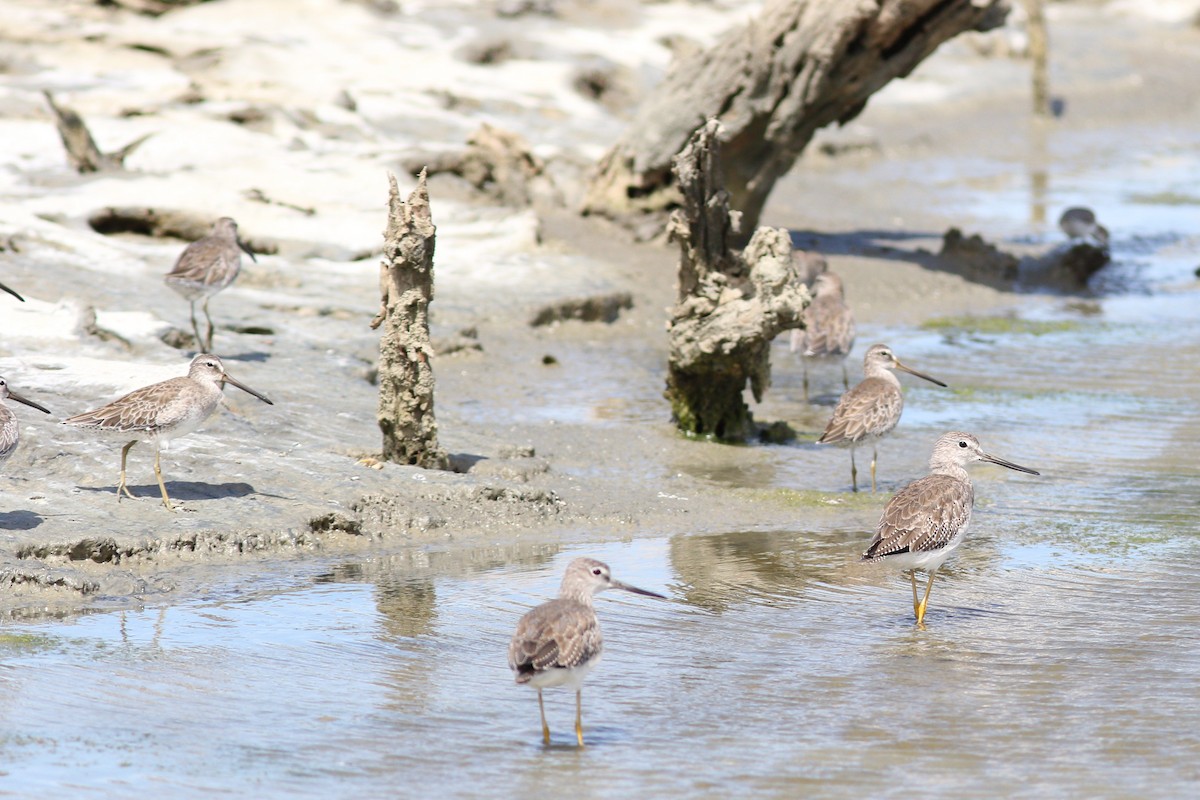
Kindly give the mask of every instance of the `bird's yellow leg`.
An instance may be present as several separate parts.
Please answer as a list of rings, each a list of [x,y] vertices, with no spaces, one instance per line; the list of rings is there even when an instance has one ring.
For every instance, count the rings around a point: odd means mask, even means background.
[[[852,485],[852,491],[857,493],[857,473],[853,445],[850,449],[851,461]]]
[[[165,507],[170,511],[175,510],[171,503],[164,483],[160,465],[160,451],[156,448],[156,454],[154,468],[162,496]]]
[[[122,490],[131,499],[136,499],[127,487],[126,478],[126,470],[127,456],[129,451],[138,441],[134,440],[125,445],[121,452],[121,461],[120,476],[117,491],[118,500],[120,503]]]
[[[545,716],[542,690],[538,688],[537,692],[542,725],[543,742],[546,746],[550,744],[550,731]]]
[[[916,569],[910,571],[910,576],[912,585],[913,601],[914,614],[919,615],[919,610],[920,604],[918,596],[918,591],[916,579]]]
[[[576,700],[576,720],[575,729],[577,736],[577,742],[580,747],[584,746],[582,723],[581,698],[581,689],[577,689]]]
[[[917,622],[919,625],[923,624],[923,618],[924,618],[931,589],[937,571],[935,568],[929,575],[925,592],[923,597],[917,609]]]
[[[871,473],[871,490],[873,494],[876,492],[876,474],[877,448],[873,448],[873,453],[870,467]]]

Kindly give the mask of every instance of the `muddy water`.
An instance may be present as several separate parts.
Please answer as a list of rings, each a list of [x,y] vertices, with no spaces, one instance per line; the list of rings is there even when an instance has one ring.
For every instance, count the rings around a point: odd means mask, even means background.
[[[865,327],[859,342],[891,341],[908,361],[952,384],[948,391],[909,380],[903,430],[880,447],[880,487],[888,492],[922,471],[929,442],[947,428],[974,431],[989,451],[1043,471],[1040,479],[986,466],[975,470],[978,506],[970,538],[938,578],[925,631],[913,628],[907,580],[885,568],[856,563],[884,498],[854,500],[840,513],[809,514],[799,497],[795,525],[783,530],[734,530],[564,546],[535,543],[477,550],[417,550],[345,563],[307,561],[236,569],[207,595],[175,605],[8,626],[0,643],[0,794],[95,796],[395,797],[939,796],[1181,797],[1200,793],[1200,458],[1200,292],[1194,203],[1181,202],[1181,185],[1199,185],[1195,159],[1137,174],[1138,193],[1107,195],[1116,260],[1090,304],[1030,296],[1013,324],[941,319],[907,327]],[[586,749],[573,747],[571,696],[547,693],[554,743],[542,748],[534,693],[512,685],[505,663],[506,642],[520,613],[554,593],[563,566],[581,553],[604,558],[622,580],[669,594],[669,601],[604,594],[598,602],[608,654],[585,688]],[[715,484],[844,492],[849,481],[846,454],[819,450],[804,439],[768,449],[756,473],[714,468],[703,477]],[[829,411],[793,403],[799,374],[777,368],[775,411],[815,430]],[[552,421],[592,420],[582,377],[557,396],[560,407],[514,412]],[[605,415],[643,415],[648,390],[606,385]],[[1019,229],[1026,210],[1015,193],[998,186],[982,214]]]

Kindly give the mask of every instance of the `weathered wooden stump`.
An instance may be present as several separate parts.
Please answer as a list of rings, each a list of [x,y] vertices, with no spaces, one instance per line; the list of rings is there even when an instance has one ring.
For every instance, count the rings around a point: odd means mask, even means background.
[[[694,52],[676,61],[662,83],[642,103],[634,121],[600,163],[588,190],[583,211],[613,218],[647,239],[662,231],[668,212],[682,201],[672,170],[672,159],[707,118],[717,118],[722,124],[721,139],[725,172],[719,179],[729,192],[732,206],[742,212],[746,237],[753,230],[776,180],[787,173],[818,129],[832,123],[845,123],[860,114],[870,96],[896,77],[904,77],[943,42],[967,30],[988,30],[1001,24],[1008,11],[1007,0],[768,0],[759,16],[748,25],[730,33],[709,50]]]
[[[383,459],[426,468],[445,469],[449,464],[448,455],[438,446],[434,402],[434,377],[431,360],[433,351],[430,340],[428,309],[433,297],[433,262],[436,238],[425,175],[423,171],[407,202],[401,201],[395,176],[389,174],[389,210],[380,275],[381,310],[371,323],[372,328],[384,327],[380,342],[378,378],[379,391],[378,422],[383,435]]]
[[[754,420],[742,396],[748,382],[758,402],[770,383],[770,343],[780,331],[801,327],[803,310],[811,300],[793,259],[790,235],[785,229],[759,228],[743,252],[734,249],[731,242],[738,233],[738,215],[730,209],[728,196],[719,183],[719,124],[714,119],[699,130],[676,160],[675,169],[684,207],[672,214],[669,235],[680,244],[678,300],[669,323],[669,358],[666,397],[671,405],[673,419],[683,432],[726,440],[743,440],[755,432]]]

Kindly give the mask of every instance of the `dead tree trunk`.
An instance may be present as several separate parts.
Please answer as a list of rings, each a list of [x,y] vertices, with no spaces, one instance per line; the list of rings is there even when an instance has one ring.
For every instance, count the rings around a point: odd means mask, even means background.
[[[724,174],[719,181],[728,189],[732,206],[742,211],[746,236],[754,228],[776,180],[786,174],[817,130],[833,122],[844,123],[859,115],[870,96],[894,78],[906,76],[943,42],[966,30],[987,30],[1002,23],[1008,10],[1007,0],[769,0],[757,20],[730,33],[709,50],[694,53],[674,63],[664,81],[642,104],[632,124],[599,164],[585,200],[584,211],[617,219],[646,238],[661,232],[668,212],[682,201],[672,173],[672,159],[707,118],[721,121]]]
[[[42,92],[54,114],[57,129],[72,166],[79,172],[84,173],[122,169],[126,158],[152,134],[146,134],[133,141],[114,153],[106,154],[100,151],[85,123],[78,113],[69,107],[57,104],[49,92]]]
[[[676,160],[675,170],[684,205],[670,216],[669,236],[680,243],[679,294],[669,322],[669,359],[666,398],[670,401],[674,422],[686,433],[740,441],[754,433],[754,421],[742,395],[748,381],[758,402],[770,383],[769,344],[780,331],[801,327],[803,310],[811,300],[792,259],[791,237],[785,229],[759,228],[743,252],[734,251],[731,241],[738,233],[738,214],[730,210],[728,195],[719,184],[719,124],[713,119],[698,131]]]
[[[385,233],[384,260],[380,266],[381,310],[371,323],[372,329],[384,324],[380,345],[378,377],[379,389],[378,421],[383,435],[383,459],[426,468],[445,469],[448,465],[448,455],[438,447],[434,408],[434,378],[431,361],[433,353],[430,342],[428,308],[433,296],[433,263],[436,235],[431,213],[424,171],[406,204],[400,197],[395,176],[389,174],[390,189],[388,223]]]

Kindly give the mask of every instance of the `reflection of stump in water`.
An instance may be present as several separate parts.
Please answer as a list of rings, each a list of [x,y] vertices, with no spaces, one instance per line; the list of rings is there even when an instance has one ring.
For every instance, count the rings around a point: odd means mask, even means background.
[[[666,392],[676,424],[686,433],[732,440],[744,439],[754,432],[754,422],[742,395],[748,380],[758,401],[770,382],[769,350],[772,339],[781,331],[799,327],[810,296],[798,277],[787,230],[760,227],[742,253],[731,249],[731,241],[737,234],[737,215],[729,209],[729,198],[719,182],[717,122],[713,119],[696,134],[674,163],[685,206],[672,215],[669,233],[680,244],[679,295],[669,323],[669,369]]]
[[[390,175],[389,213],[380,272],[381,310],[371,323],[372,329],[384,325],[380,346],[378,378],[379,394],[378,420],[383,436],[383,456],[385,460],[428,468],[445,469],[449,458],[438,446],[436,420],[434,414],[434,378],[431,361],[433,353],[430,342],[428,308],[433,296],[433,263],[436,235],[431,213],[425,175],[423,171],[407,203],[400,199],[395,176]]]

